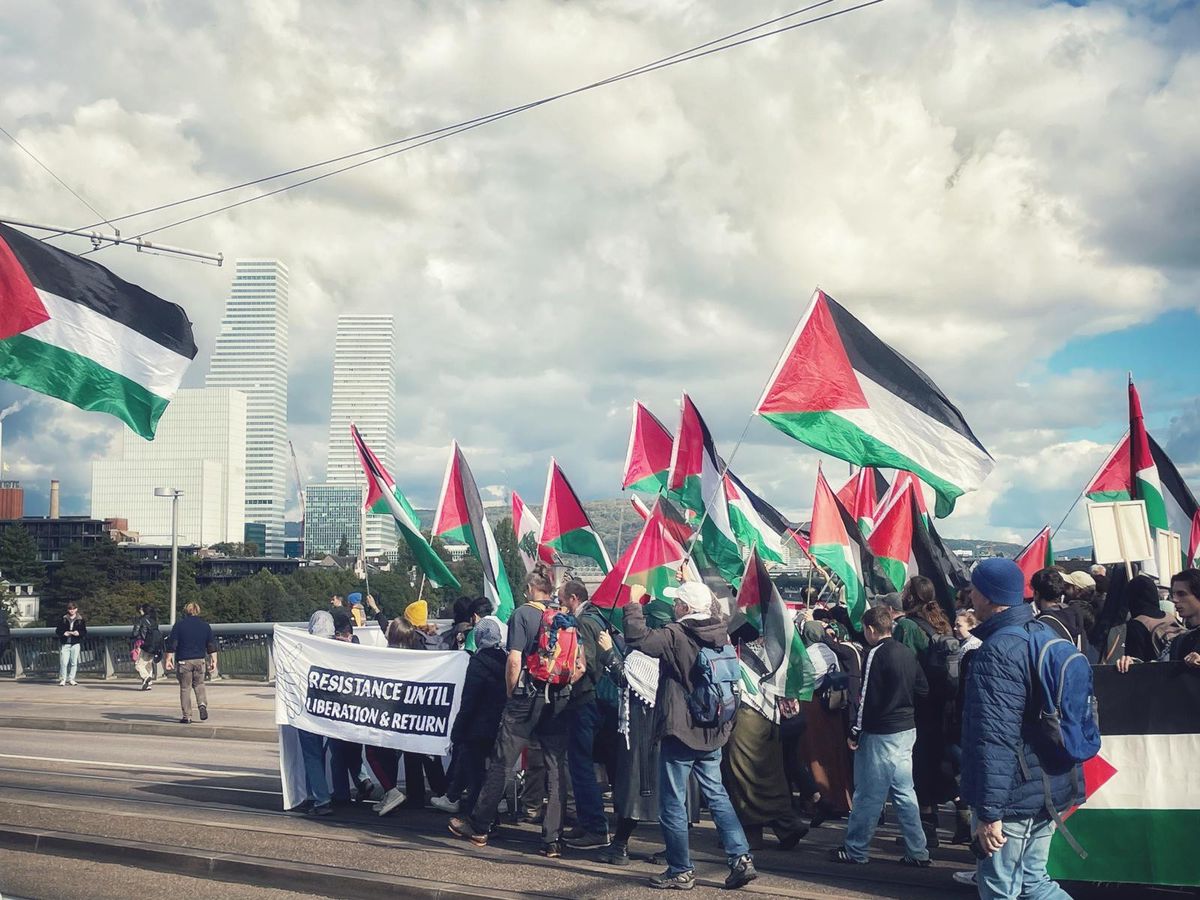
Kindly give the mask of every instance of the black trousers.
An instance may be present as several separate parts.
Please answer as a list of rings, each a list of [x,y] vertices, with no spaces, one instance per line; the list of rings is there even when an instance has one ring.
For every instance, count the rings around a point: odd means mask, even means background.
[[[444,796],[447,790],[447,778],[440,758],[422,754],[403,752],[403,761],[405,772],[405,786],[406,800],[413,806],[424,806],[426,797],[425,782],[428,777],[429,785],[435,796]]]

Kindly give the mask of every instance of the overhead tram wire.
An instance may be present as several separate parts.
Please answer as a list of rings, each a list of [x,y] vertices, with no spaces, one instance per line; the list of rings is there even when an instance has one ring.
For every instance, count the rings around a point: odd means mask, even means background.
[[[706,42],[624,72],[577,88],[573,90],[484,115],[339,156],[237,184],[121,216],[111,221],[117,222],[139,217],[293,175],[423,139],[476,124],[487,122],[577,93],[607,85],[619,79],[627,78],[664,63],[761,29],[836,1],[820,0],[808,6]],[[81,230],[96,227],[99,223],[94,223]]]
[[[6,137],[18,148],[28,156],[83,205],[102,220],[81,230],[89,230],[103,224],[107,224],[119,233],[112,221],[108,219],[86,199],[68,184],[36,155],[4,127],[0,125],[0,132]],[[60,235],[50,235],[39,239],[44,241]]]
[[[324,173],[283,186],[274,190],[206,211],[139,233],[136,237],[143,237],[186,224],[337,175],[464,132],[555,101],[604,86],[717,53],[876,5],[885,0],[866,0],[861,3],[757,35],[728,43],[722,38],[700,46],[708,49],[695,48],[618,75],[533,102],[430,132],[427,139]],[[163,209],[281,177],[277,175],[156,208],[153,212]],[[782,19],[828,4],[834,0],[822,0]],[[298,172],[331,164],[331,160],[292,170]],[[148,210],[114,219],[118,221],[152,212]],[[389,147],[416,139],[414,137],[380,146]],[[345,155],[338,159],[349,159],[371,150]],[[738,32],[742,34],[765,26],[760,25]]]

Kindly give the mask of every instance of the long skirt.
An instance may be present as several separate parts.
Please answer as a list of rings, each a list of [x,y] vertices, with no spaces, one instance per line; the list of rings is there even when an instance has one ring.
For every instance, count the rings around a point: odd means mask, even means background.
[[[742,826],[754,828],[769,825],[779,832],[790,832],[802,826],[792,807],[790,791],[785,769],[780,727],[752,708],[743,705],[738,708],[722,764],[731,800]]]
[[[801,739],[801,751],[807,758],[814,779],[823,799],[833,812],[843,814],[849,811],[853,792],[853,768],[850,753],[846,741],[847,737],[843,712],[827,712],[818,700],[801,702],[802,713],[806,718],[807,726]]]
[[[656,712],[635,699],[630,699],[630,731],[628,748],[624,734],[616,735],[615,762],[612,774],[614,808],[619,819],[656,820],[659,814],[658,791],[659,746],[654,737]]]

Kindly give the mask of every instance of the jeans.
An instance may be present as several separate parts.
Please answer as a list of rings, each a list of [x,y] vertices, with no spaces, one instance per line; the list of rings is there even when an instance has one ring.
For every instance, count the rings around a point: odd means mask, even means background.
[[[1005,900],[1009,898],[1025,900],[1069,900],[1069,895],[1046,874],[1047,859],[1055,825],[1051,819],[1035,820],[1031,819],[1003,820],[1001,829],[1007,840],[1000,849],[989,857],[977,863],[977,885],[981,900]]]
[[[913,749],[916,738],[916,729],[885,735],[864,733],[860,736],[858,748],[854,755],[854,795],[844,843],[845,849],[854,860],[861,862],[868,860],[869,848],[882,809],[890,791],[904,841],[906,853],[910,858],[922,860],[929,856],[913,782]]]
[[[297,729],[298,736],[303,758],[307,794],[314,806],[327,805],[331,799],[326,775],[325,756],[325,739],[319,735]]]
[[[80,644],[63,644],[60,651],[60,681],[74,681],[76,677],[80,653]]]
[[[202,658],[177,661],[176,665],[180,694],[181,709],[183,717],[191,719],[192,705],[191,694],[194,690],[197,704],[203,707],[207,706],[205,682],[205,675],[207,671],[207,660]]]
[[[721,773],[721,750],[702,751],[692,749],[673,736],[668,736],[661,742],[660,759],[660,823],[664,837],[669,875],[692,871],[688,835],[687,791],[689,775],[694,775],[711,812],[723,848],[731,866],[741,857],[749,854],[749,846],[743,830],[723,785]]]
[[[604,812],[602,795],[596,779],[593,749],[597,731],[601,723],[601,715],[594,699],[571,711],[571,720],[569,726],[568,767],[575,798],[578,824],[590,833],[608,834],[608,822]]]

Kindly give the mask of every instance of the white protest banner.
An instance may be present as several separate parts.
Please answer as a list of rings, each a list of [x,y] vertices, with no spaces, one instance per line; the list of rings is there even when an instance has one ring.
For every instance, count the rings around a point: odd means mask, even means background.
[[[309,635],[306,630],[277,625],[273,636],[276,673],[276,723],[341,740],[439,756],[450,749],[450,731],[459,707],[469,655],[459,651],[416,651],[357,645]]]

